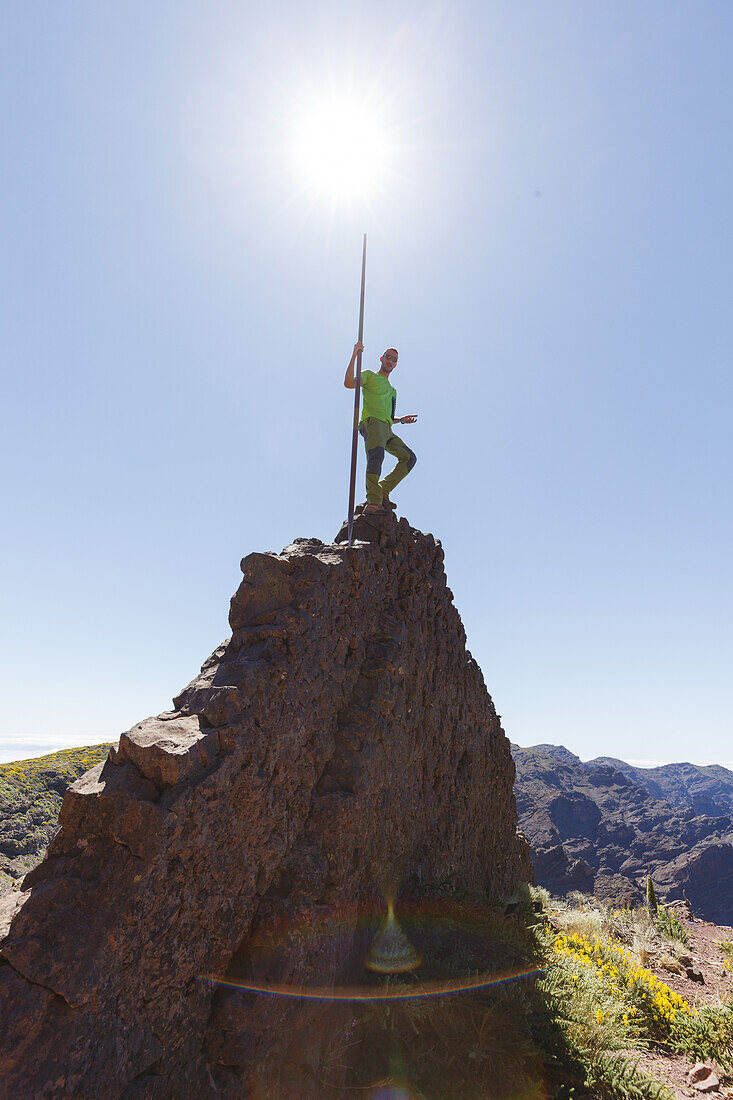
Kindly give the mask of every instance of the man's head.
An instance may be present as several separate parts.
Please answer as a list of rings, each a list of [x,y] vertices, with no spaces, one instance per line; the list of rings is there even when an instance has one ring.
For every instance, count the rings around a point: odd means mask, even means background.
[[[397,350],[393,348],[388,348],[383,354],[380,359],[382,372],[389,374],[394,369],[397,364],[398,356]]]

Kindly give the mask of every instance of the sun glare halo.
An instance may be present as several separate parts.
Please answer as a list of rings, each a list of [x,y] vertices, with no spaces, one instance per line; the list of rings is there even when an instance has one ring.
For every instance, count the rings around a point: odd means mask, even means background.
[[[384,181],[387,172],[389,151],[386,126],[380,125],[377,116],[358,104],[346,102],[337,102],[317,108],[303,118],[296,139],[296,159],[297,169],[305,185],[340,199],[365,198],[373,194]]]

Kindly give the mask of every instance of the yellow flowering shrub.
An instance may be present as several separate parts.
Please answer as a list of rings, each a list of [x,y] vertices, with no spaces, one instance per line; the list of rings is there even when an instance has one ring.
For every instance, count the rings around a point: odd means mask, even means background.
[[[720,941],[719,944],[723,957],[723,961],[726,968],[729,972],[733,970],[733,941]]]
[[[606,990],[608,997],[623,1006],[621,1022],[630,1035],[662,1041],[672,1038],[679,1021],[698,1016],[698,1011],[651,972],[639,964],[629,949],[614,941],[574,933],[570,935],[558,934],[552,945],[552,955],[555,961],[570,967],[572,980],[579,981],[591,979]],[[598,1008],[596,1019],[601,1023],[602,1008]]]

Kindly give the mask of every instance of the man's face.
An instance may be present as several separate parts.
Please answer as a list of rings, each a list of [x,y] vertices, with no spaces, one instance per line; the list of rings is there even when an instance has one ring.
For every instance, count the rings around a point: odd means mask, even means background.
[[[381,358],[382,369],[387,375],[397,366],[398,354],[395,349],[387,349]]]

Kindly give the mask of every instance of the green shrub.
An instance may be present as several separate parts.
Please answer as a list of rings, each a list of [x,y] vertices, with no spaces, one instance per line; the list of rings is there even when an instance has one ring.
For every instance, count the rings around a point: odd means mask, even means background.
[[[733,1070],[733,1006],[729,1005],[701,1007],[696,1016],[680,1017],[670,1044],[674,1050],[687,1055],[693,1060],[713,1059],[725,1070]]]
[[[687,931],[675,914],[671,910],[663,909],[657,909],[656,926],[660,934],[670,939],[679,941],[683,944],[687,944],[688,938]]]
[[[588,1068],[587,1085],[594,1090],[594,1095],[619,1097],[625,1100],[672,1100],[674,1094],[665,1085],[654,1081],[638,1069],[638,1065],[619,1055],[603,1054]]]

